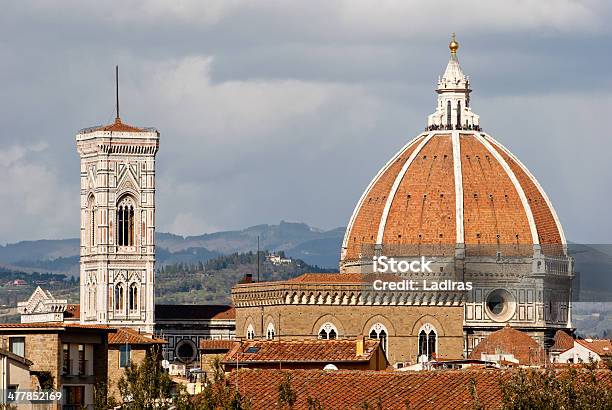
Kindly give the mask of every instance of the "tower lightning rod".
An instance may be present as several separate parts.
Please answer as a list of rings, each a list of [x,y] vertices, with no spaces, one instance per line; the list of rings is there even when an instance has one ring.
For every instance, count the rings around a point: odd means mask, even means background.
[[[120,116],[119,107],[119,89],[118,70],[118,65],[116,65],[116,71],[115,69],[116,79],[115,77],[116,83],[116,120],[119,120]]]

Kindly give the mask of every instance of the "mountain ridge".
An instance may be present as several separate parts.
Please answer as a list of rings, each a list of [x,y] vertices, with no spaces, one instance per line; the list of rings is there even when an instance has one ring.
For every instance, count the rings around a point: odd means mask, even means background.
[[[186,236],[165,232],[156,232],[157,262],[160,266],[180,262],[189,263],[204,262],[218,256],[231,253],[253,251],[257,249],[257,237],[260,237],[260,249],[275,252],[284,251],[287,256],[302,259],[307,263],[325,268],[337,268],[341,243],[344,235],[345,228],[340,227],[329,230],[324,230],[312,227],[305,223],[280,221],[279,224],[261,224],[248,227],[241,230],[232,230]],[[72,275],[78,275],[79,240],[75,238],[57,239],[27,240],[0,246],[0,265],[13,269],[18,268],[29,272],[39,271]]]

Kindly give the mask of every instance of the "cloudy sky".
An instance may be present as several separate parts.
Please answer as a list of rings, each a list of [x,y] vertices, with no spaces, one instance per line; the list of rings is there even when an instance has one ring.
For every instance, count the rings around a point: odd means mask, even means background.
[[[555,205],[569,239],[582,242],[612,242],[612,173],[611,169],[612,66],[612,5],[604,0],[430,1],[330,1],[250,1],[228,0],[91,2],[75,1],[32,2],[21,0],[3,2],[0,22],[0,243],[29,239],[76,237],[78,230],[78,198],[79,168],[74,136],[80,128],[111,122],[114,117],[114,64],[120,64],[122,119],[133,125],[158,127],[162,136],[158,162],[158,230],[184,234],[197,234],[283,220],[302,221],[324,229],[345,225],[363,189],[389,157],[424,128],[426,117],[435,107],[434,83],[446,66],[450,33],[456,31],[461,47],[458,54],[464,71],[472,77],[473,106],[486,130],[511,149],[533,171]]]

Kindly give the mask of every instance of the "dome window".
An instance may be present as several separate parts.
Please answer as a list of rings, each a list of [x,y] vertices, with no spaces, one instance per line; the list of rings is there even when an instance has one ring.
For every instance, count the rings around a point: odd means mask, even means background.
[[[516,306],[516,302],[514,297],[511,293],[504,289],[496,289],[489,293],[486,299],[485,307],[488,314],[492,319],[498,322],[505,322],[511,319],[515,312]]]

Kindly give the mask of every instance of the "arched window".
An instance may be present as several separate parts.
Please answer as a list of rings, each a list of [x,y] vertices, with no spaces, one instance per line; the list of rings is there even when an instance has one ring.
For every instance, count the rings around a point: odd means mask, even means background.
[[[135,282],[130,285],[129,292],[129,309],[130,311],[134,311],[138,309],[138,286]]]
[[[123,284],[120,283],[116,285],[115,290],[115,310],[119,311],[123,310],[124,302],[124,291]]]
[[[449,99],[447,102],[447,126],[451,126],[452,113],[451,110],[451,102]]]
[[[249,324],[247,328],[246,334],[246,338],[249,340],[253,340],[255,338],[255,334],[254,329],[252,325],[253,324]]]
[[[368,336],[372,339],[376,339],[380,340],[380,344],[384,352],[387,353],[387,345],[388,333],[386,327],[380,323],[375,323],[372,327]]]
[[[457,126],[460,126],[461,124],[461,102],[459,101],[457,101]]]
[[[88,200],[88,205],[87,209],[88,217],[88,229],[89,233],[88,238],[90,248],[95,246],[96,233],[95,202],[93,195],[91,195]]]
[[[270,340],[274,339],[275,335],[275,330],[274,325],[271,321],[268,325],[266,333],[266,337],[269,341]]]
[[[134,226],[135,204],[134,200],[129,196],[124,196],[118,205],[117,212],[117,244],[120,246],[134,246]]]
[[[93,315],[96,309],[96,289],[95,285],[90,285],[88,291],[87,310],[88,314]]]
[[[332,323],[328,322],[325,322],[321,327],[318,333],[319,339],[330,340],[337,339],[338,335],[338,333],[337,329]]]
[[[431,360],[436,353],[437,347],[437,333],[434,327],[431,324],[427,323],[422,326],[419,332],[419,344],[418,348],[419,354],[419,360],[426,358],[426,360]]]

